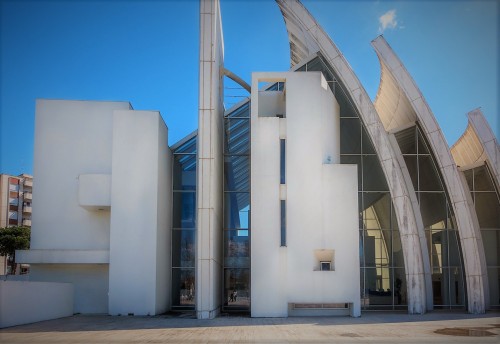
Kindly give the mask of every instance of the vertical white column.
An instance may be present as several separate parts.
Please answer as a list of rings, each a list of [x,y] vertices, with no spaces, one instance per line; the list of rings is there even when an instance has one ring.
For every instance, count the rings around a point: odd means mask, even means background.
[[[222,254],[222,173],[223,155],[222,148],[223,94],[222,77],[219,70],[223,67],[223,44],[219,0],[200,0],[200,25],[199,116],[197,170],[197,236],[196,243],[197,247],[196,270],[196,305],[197,317],[203,319],[216,317],[220,310],[221,298]]]

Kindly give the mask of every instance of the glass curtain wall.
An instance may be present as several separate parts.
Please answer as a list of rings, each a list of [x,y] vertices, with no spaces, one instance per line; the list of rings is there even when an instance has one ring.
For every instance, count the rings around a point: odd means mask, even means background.
[[[420,208],[424,225],[431,267],[432,277],[433,303],[435,308],[465,308],[465,292],[462,256],[460,246],[459,235],[451,206],[445,190],[444,184],[430,149],[420,129],[417,125],[394,134],[402,153],[416,193]]]
[[[193,136],[174,150],[173,177],[173,216],[171,245],[172,261],[172,308],[177,309],[194,309],[195,303],[195,255],[196,247],[195,245],[196,225],[196,150],[197,136]]]
[[[340,106],[340,116],[341,164],[356,164],[358,168],[358,185],[360,254],[361,290],[362,309],[407,309],[407,293],[403,254],[399,231],[389,190],[384,174],[372,143],[367,133],[364,125],[345,87],[336,76],[333,70],[322,57],[318,56],[301,67],[297,71],[321,71],[325,77]]]
[[[474,203],[479,222],[486,259],[490,296],[490,308],[495,309],[500,309],[500,232],[500,199],[498,190],[495,186],[494,180],[490,171],[487,165],[483,165],[464,172]]]
[[[248,101],[236,107],[224,116],[224,207],[223,242],[224,267],[223,282],[223,311],[248,311],[250,304],[250,181],[250,104]]]

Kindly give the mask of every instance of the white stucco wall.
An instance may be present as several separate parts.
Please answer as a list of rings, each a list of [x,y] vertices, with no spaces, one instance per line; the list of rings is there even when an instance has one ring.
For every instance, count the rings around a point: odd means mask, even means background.
[[[251,260],[252,294],[251,313],[253,317],[278,317],[287,316],[289,303],[350,303],[352,316],[360,316],[358,217],[357,167],[353,165],[340,165],[339,107],[320,72],[302,73],[254,73],[252,78],[251,155],[251,217],[252,229],[251,244],[253,253]],[[285,79],[286,118],[269,117],[268,110],[262,109],[265,117],[259,116],[261,108],[258,100],[263,99],[257,90],[258,80],[276,81]],[[280,138],[286,138],[286,186],[280,186]],[[280,247],[280,203],[282,199],[286,199],[286,247]],[[335,271],[319,271],[320,252],[333,252]]]
[[[169,239],[172,225],[167,222],[170,217],[166,202],[170,197],[171,190],[165,182],[159,183],[160,180],[166,180],[170,174],[166,172],[171,169],[171,161],[167,162],[165,158],[160,160],[159,155],[165,155],[171,159],[167,142],[167,132],[166,127],[158,112],[146,111],[119,110],[114,112],[112,163],[110,258],[109,279],[109,313],[113,315],[119,314],[152,315],[166,311],[166,295],[170,295],[167,275],[169,268],[166,253],[170,251]],[[157,257],[165,259],[157,261]]]
[[[73,315],[73,285],[66,283],[54,283],[38,282],[16,281],[0,281],[0,328],[59,318]]]
[[[129,102],[111,102],[38,100],[36,116],[34,173],[35,177],[34,201],[38,204],[33,217],[31,250],[18,252],[18,260],[31,264],[31,280],[74,283],[74,310],[81,313],[142,314],[159,314],[169,309],[170,284],[170,245],[172,204],[171,199],[172,157],[167,141],[168,129],[157,111],[132,111]]]

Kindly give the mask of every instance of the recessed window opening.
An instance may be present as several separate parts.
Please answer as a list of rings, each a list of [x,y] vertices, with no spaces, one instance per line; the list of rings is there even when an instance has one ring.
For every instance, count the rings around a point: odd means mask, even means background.
[[[285,247],[286,245],[286,202],[285,200],[281,200],[280,203],[281,209],[281,235],[280,246]]]
[[[285,184],[286,180],[285,176],[286,176],[286,150],[286,140],[284,139],[280,139],[280,184]]]
[[[331,271],[331,262],[329,261],[321,261],[320,264],[320,271]]]

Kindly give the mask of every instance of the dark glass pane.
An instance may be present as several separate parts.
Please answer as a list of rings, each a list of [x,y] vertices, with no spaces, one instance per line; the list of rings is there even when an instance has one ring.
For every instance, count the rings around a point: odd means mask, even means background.
[[[440,273],[443,266],[443,255],[446,255],[445,248],[443,245],[443,240],[446,241],[446,234],[444,230],[429,230],[425,232],[430,236],[429,247],[428,245],[429,250],[430,262],[433,273]]]
[[[364,231],[364,266],[367,267],[375,267],[376,265],[376,239],[374,236],[370,236],[367,232],[368,231]]]
[[[183,269],[174,268],[172,271],[172,306],[194,307],[195,301],[195,269]]]
[[[280,221],[281,228],[280,233],[280,245],[282,246],[286,246],[286,201],[281,199],[280,204],[280,212],[281,216]]]
[[[250,146],[250,134],[249,119],[226,119],[225,122],[225,154],[249,154]]]
[[[376,154],[375,150],[371,141],[364,126],[362,126],[362,153],[365,154]]]
[[[250,191],[250,156],[238,156],[224,156],[224,179],[225,183],[224,188],[225,191]]]
[[[447,229],[446,232],[447,232],[448,248],[448,255],[444,261],[443,265],[447,266],[462,267],[461,259],[461,255],[459,241],[459,234],[457,230]]]
[[[362,171],[361,160],[361,156],[359,155],[341,155],[340,160],[342,165],[343,164],[355,164],[359,167],[357,167],[358,173],[358,190],[362,190],[362,184],[361,179]]]
[[[175,148],[173,152],[174,154],[181,153],[196,153],[197,137],[197,135],[196,135],[182,144],[176,148]]]
[[[495,191],[495,188],[492,182],[490,174],[485,165],[479,167],[474,169],[474,191]]]
[[[443,286],[443,293],[445,297],[443,299],[444,302],[452,307],[455,306],[464,306],[465,297],[464,290],[464,282],[461,268],[457,267],[453,267],[449,268],[443,268],[443,272],[442,277],[444,281]],[[448,290],[445,289],[448,288]]]
[[[280,139],[280,184],[285,184],[286,182],[286,140],[284,139]]]
[[[407,155],[403,157],[413,185],[415,191],[418,191],[418,171],[417,156],[415,155]]]
[[[340,118],[340,150],[341,154],[361,154],[361,124],[358,118]]]
[[[490,306],[493,306],[493,308],[498,309],[500,308],[500,269],[499,267],[496,267],[492,268],[487,268],[489,285],[490,299]]]
[[[437,193],[429,192],[425,192],[419,193],[420,206],[424,227],[439,226],[440,229],[446,227],[447,213],[447,206],[446,197],[443,192],[435,192]]]
[[[473,186],[473,169],[471,169],[463,172],[468,184],[469,188],[470,191],[474,191]]]
[[[364,251],[365,251],[364,246],[364,233],[367,231],[361,230],[359,232],[359,259],[360,265],[361,267],[365,266],[365,262]]]
[[[407,292],[406,277],[404,268],[393,268],[394,280],[394,304],[402,306],[407,304]]]
[[[422,134],[421,130],[417,127],[418,137],[418,154],[430,154],[430,151],[426,142]]]
[[[498,198],[495,192],[475,192],[475,207],[479,222],[481,228],[500,228],[500,206]]]
[[[486,230],[482,229],[481,231],[484,250],[486,258],[486,262],[487,266],[500,266],[500,229],[492,230]],[[498,275],[494,278],[498,279]]]
[[[172,230],[172,267],[195,267],[195,230]]]
[[[363,193],[364,203],[365,210],[363,212],[363,216],[365,228],[370,229],[386,229],[390,228],[390,208],[391,202],[390,193],[370,192],[368,193]]]
[[[250,296],[249,292],[250,288],[250,276],[249,269],[224,269],[224,306],[232,308],[243,309],[247,309],[250,304]]]
[[[196,219],[196,192],[173,192],[173,228],[196,228],[195,218]]]
[[[368,295],[369,299],[369,303],[371,307],[379,305],[393,305],[393,293],[392,272],[390,268],[365,268],[365,295]]]
[[[394,134],[399,146],[401,151],[403,155],[406,154],[415,154],[417,153],[415,133],[416,131],[416,127],[412,127],[398,132]]]
[[[364,191],[388,191],[388,188],[385,177],[377,156],[375,155],[362,156],[363,162],[363,187]]]
[[[173,176],[173,190],[196,190],[196,154],[183,154],[181,155],[174,155]]]
[[[419,171],[419,183],[420,191],[442,191],[443,189],[441,184],[439,175],[434,164],[430,155],[418,155]]]
[[[224,214],[225,212],[224,221],[224,228],[235,229],[247,229],[249,225],[249,206],[250,195],[248,192],[244,193],[240,192],[225,192],[224,195]]]
[[[249,243],[249,234],[248,230],[225,230],[224,233],[224,247],[225,257],[224,261],[225,267],[238,268],[250,268]]]
[[[247,102],[240,107],[236,109],[227,115],[226,116],[227,118],[240,117],[249,118],[250,116],[250,104],[251,103]]]

